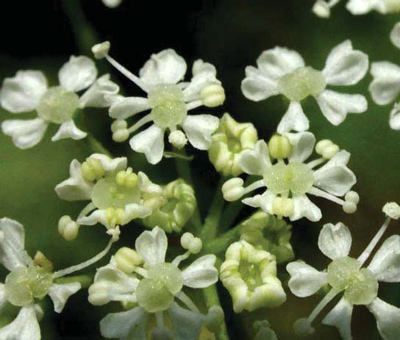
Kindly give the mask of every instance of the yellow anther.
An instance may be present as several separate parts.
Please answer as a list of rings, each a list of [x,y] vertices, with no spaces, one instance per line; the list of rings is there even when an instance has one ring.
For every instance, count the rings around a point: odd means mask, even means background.
[[[278,197],[274,199],[272,209],[274,214],[278,216],[279,217],[283,217],[281,216],[287,217],[293,214],[294,208],[294,204],[292,199],[290,198],[286,198]]]
[[[337,154],[340,150],[340,148],[330,140],[320,140],[316,145],[315,149],[317,154],[320,154],[323,158],[328,159],[330,159]]]
[[[132,188],[136,186],[138,182],[138,177],[134,172],[133,174],[131,169],[126,170],[128,171],[121,171],[117,173],[116,178],[116,183],[121,186],[126,186],[130,188]]]
[[[203,99],[203,104],[208,107],[215,107],[223,104],[226,98],[224,89],[221,85],[217,84],[213,84],[204,88],[201,92],[201,96]]]
[[[268,144],[270,156],[276,159],[281,159],[288,158],[290,155],[292,151],[292,146],[290,143],[288,138],[284,136],[278,135],[274,135],[270,140]]]
[[[89,158],[82,164],[81,169],[82,176],[87,180],[90,181],[99,180],[105,173],[105,171],[102,164],[100,160],[91,158]]]
[[[134,272],[135,268],[144,262],[136,251],[132,249],[127,247],[122,247],[124,248],[119,249],[115,255],[114,259],[115,259],[117,267],[122,271],[129,274]]]
[[[125,211],[122,209],[116,209],[111,207],[106,209],[106,214],[107,220],[110,226],[113,228],[117,225],[121,225],[124,219],[125,215]]]
[[[38,251],[36,252],[34,259],[34,264],[37,266],[39,266],[46,270],[48,272],[53,272],[54,268],[53,263],[49,260],[46,257],[42,252]]]

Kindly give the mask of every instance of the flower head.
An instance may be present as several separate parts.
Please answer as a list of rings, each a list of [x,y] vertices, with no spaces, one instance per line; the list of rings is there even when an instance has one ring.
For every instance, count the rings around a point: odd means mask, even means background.
[[[389,237],[382,245],[366,268],[363,267],[387,228],[391,219],[400,217],[400,207],[393,202],[385,206],[383,210],[387,215],[385,223],[361,255],[356,259],[349,256],[352,240],[350,230],[342,223],[334,224],[325,224],[319,235],[318,245],[322,253],[332,260],[326,271],[318,271],[302,261],[298,261],[288,264],[287,269],[291,276],[289,287],[293,294],[299,297],[307,297],[312,295],[326,284],[331,288],[329,292],[307,319],[298,319],[294,326],[296,332],[303,335],[314,333],[312,323],[322,309],[334,298],[339,294],[343,294],[339,302],[323,320],[324,324],[337,327],[343,339],[351,340],[351,318],[354,305],[365,305],[375,316],[380,334],[385,339],[397,339],[400,335],[400,325],[399,321],[400,309],[390,305],[378,298],[379,282],[400,282],[399,256],[400,252],[400,236],[396,235]]]
[[[286,301],[286,295],[283,289],[280,281],[277,277],[277,273],[275,257],[266,251],[258,250],[244,240],[234,243],[230,245],[226,252],[225,259],[221,266],[220,273],[220,278],[223,284],[230,294],[233,301],[233,308],[236,313],[240,313],[244,310],[253,311],[259,308],[266,307],[274,308],[279,306]]]
[[[144,173],[140,172],[136,175],[131,168],[127,167],[127,159],[123,157],[113,159],[105,155],[99,154],[93,154],[82,164],[76,160],[72,161],[70,167],[70,178],[57,185],[55,191],[60,198],[69,201],[89,200],[90,202],[79,215],[76,222],[65,216],[60,219],[59,226],[60,233],[67,239],[72,239],[76,237],[80,225],[93,225],[97,223],[103,224],[111,234],[116,226],[122,226],[137,218],[144,218],[150,215],[153,209],[157,209],[163,201],[163,191],[161,187],[152,183]]]
[[[221,105],[225,99],[225,94],[220,82],[216,77],[216,70],[214,66],[201,60],[194,61],[192,70],[193,76],[190,82],[182,82],[188,68],[184,59],[171,49],[164,50],[151,56],[140,71],[138,77],[127,70],[108,54],[111,45],[107,42],[92,47],[96,57],[100,58],[104,57],[115,67],[137,85],[146,93],[148,97],[120,97],[115,99],[110,109],[110,117],[117,119],[117,123],[113,127],[113,140],[120,142],[127,140],[129,136],[145,125],[152,123],[147,129],[133,136],[130,140],[130,147],[137,152],[144,153],[148,161],[152,164],[160,162],[163,156],[164,148],[164,132],[169,131],[168,141],[177,148],[182,148],[188,141],[194,147],[201,150],[207,150],[211,144],[211,134],[218,128],[219,122],[218,118],[205,114],[188,116],[188,111],[202,106],[213,107]],[[120,122],[149,110],[150,112],[128,128],[127,122]]]
[[[293,221],[305,217],[312,221],[319,221],[322,216],[320,209],[307,198],[309,194],[328,199],[343,206],[343,210],[348,213],[352,213],[356,211],[359,198],[358,194],[350,190],[356,182],[356,178],[354,174],[347,166],[351,155],[328,140],[323,140],[315,144],[315,136],[309,132],[301,132],[299,133],[286,133],[274,136],[268,144],[262,140],[258,142],[253,150],[246,151],[242,154],[239,163],[245,174],[261,176],[261,179],[244,188],[244,181],[239,177],[228,180],[222,187],[224,198],[229,201],[234,201],[254,190],[265,187],[267,189],[262,195],[258,194],[252,197],[244,199],[243,203],[253,207],[260,208],[269,214],[288,217]],[[306,163],[313,151],[315,145],[315,150],[321,157]],[[322,167],[317,167],[326,162]],[[344,196],[344,200],[340,198]]]
[[[284,95],[290,102],[289,108],[278,125],[278,133],[284,133],[292,130],[299,131],[309,130],[309,121],[302,110],[301,101],[310,96],[315,98],[324,116],[334,125],[338,125],[345,120],[348,113],[361,113],[367,111],[367,102],[364,96],[360,95],[341,94],[328,89],[327,85],[338,86],[345,86],[357,84],[365,75],[368,69],[368,56],[360,51],[354,50],[351,43],[348,39],[331,50],[327,59],[324,70],[319,71],[305,65],[303,58],[295,51],[279,47],[263,52],[257,60],[257,68],[249,65],[246,69],[246,77],[242,82],[242,92],[249,100],[260,101],[279,94]]]
[[[49,123],[60,125],[58,132],[52,137],[52,141],[68,138],[76,140],[85,138],[87,134],[76,127],[73,119],[77,110],[86,107],[109,107],[104,95],[113,96],[119,91],[119,87],[111,81],[109,75],[105,75],[97,79],[97,70],[93,61],[85,56],[72,56],[68,62],[63,65],[58,74],[59,82],[58,86],[49,87],[44,74],[39,71],[18,71],[15,77],[5,79],[1,90],[0,98],[2,107],[12,113],[16,114],[35,110],[38,117],[30,120],[6,120],[1,125],[3,133],[12,137],[14,143],[18,148],[25,149],[32,147],[39,143],[43,136]],[[87,90],[80,96],[76,93]]]
[[[184,338],[188,340],[197,340],[201,326],[206,320],[191,300],[183,291],[183,287],[198,288],[205,288],[210,286],[218,280],[218,272],[214,265],[216,260],[215,255],[205,255],[196,260],[184,270],[179,269],[180,263],[191,255],[199,253],[202,245],[201,240],[188,233],[184,234],[181,239],[181,245],[188,252],[177,257],[171,262],[166,262],[166,256],[168,245],[168,240],[164,230],[156,227],[151,231],[144,231],[135,242],[135,249],[125,248],[120,249],[112,259],[109,265],[99,269],[95,277],[94,283],[89,289],[89,301],[95,305],[102,305],[112,301],[120,301],[129,309],[128,311],[107,315],[100,323],[102,335],[107,338],[116,338],[125,339],[130,334],[130,339],[145,339],[149,317],[155,317],[157,321],[157,326],[152,332],[152,339],[168,339],[167,335],[173,338],[180,338],[185,334]],[[167,328],[164,318],[169,318],[172,324],[172,330]],[[181,307],[177,302],[184,304],[185,308]]]

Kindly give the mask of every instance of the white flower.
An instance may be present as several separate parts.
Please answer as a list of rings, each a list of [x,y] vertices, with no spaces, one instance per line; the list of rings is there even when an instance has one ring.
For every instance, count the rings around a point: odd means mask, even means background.
[[[298,319],[294,326],[296,332],[305,335],[313,333],[312,323],[322,309],[338,294],[343,293],[342,297],[338,303],[326,316],[323,320],[324,324],[337,327],[343,339],[348,340],[352,339],[351,332],[351,319],[354,305],[365,305],[375,316],[378,329],[383,339],[388,340],[394,340],[400,338],[400,309],[384,302],[377,297],[379,286],[378,282],[400,282],[400,235],[394,235],[389,237],[375,254],[367,268],[362,268],[386,230],[391,219],[400,217],[400,207],[393,202],[385,206],[383,210],[388,216],[384,224],[365,250],[357,259],[349,257],[352,240],[350,230],[342,223],[334,224],[325,224],[319,235],[318,245],[322,253],[333,261],[325,271],[319,271],[301,261],[292,262],[286,267],[291,276],[289,287],[293,294],[299,297],[307,297],[313,295],[323,286],[327,284],[331,289],[307,319]]]
[[[303,131],[309,129],[309,122],[302,109],[300,102],[309,96],[314,96],[324,116],[334,125],[338,125],[344,121],[348,113],[361,113],[367,111],[367,101],[363,95],[343,94],[327,89],[327,85],[338,86],[345,86],[357,84],[365,75],[368,69],[368,56],[360,51],[353,49],[351,42],[348,39],[331,50],[323,70],[319,71],[305,65],[303,58],[295,51],[279,47],[263,52],[257,60],[257,68],[249,65],[245,70],[246,76],[242,83],[242,92],[249,100],[260,101],[279,94],[283,95],[291,101],[289,107],[278,126],[278,133],[288,132],[292,130]]]
[[[194,147],[201,150],[207,150],[211,144],[211,134],[218,128],[219,122],[217,117],[205,114],[189,116],[187,112],[201,106],[214,107],[222,104],[225,99],[225,94],[220,82],[216,77],[216,70],[214,66],[201,60],[194,61],[192,70],[193,76],[190,82],[183,82],[187,67],[186,62],[172,49],[164,50],[157,54],[152,55],[139,72],[139,77],[134,75],[107,54],[111,45],[107,42],[93,47],[93,51],[98,58],[105,57],[115,67],[137,85],[146,93],[148,97],[118,97],[110,108],[110,116],[120,121],[135,116],[146,111],[152,110],[129,128],[121,123],[113,126],[113,139],[120,142],[126,140],[130,135],[147,124],[152,123],[150,127],[130,138],[130,147],[137,152],[144,153],[148,161],[152,164],[160,162],[163,156],[164,148],[164,134],[166,130],[170,131],[169,140],[175,147],[180,148],[184,146],[187,140]],[[176,133],[179,126],[185,133]]]
[[[1,236],[0,247],[0,261],[10,272],[5,280],[5,284],[0,284],[0,306],[8,303],[21,308],[18,315],[15,320],[0,329],[0,340],[37,340],[41,339],[40,329],[38,319],[43,312],[37,302],[46,296],[49,295],[53,302],[55,312],[60,313],[63,309],[69,297],[77,292],[81,287],[81,283],[56,284],[53,278],[62,276],[54,274],[39,266],[29,256],[24,248],[24,242],[25,234],[23,226],[16,221],[3,217],[0,221],[0,232]]]
[[[163,203],[163,190],[160,186],[153,184],[145,174],[140,172],[136,175],[127,165],[127,159],[123,157],[113,159],[105,155],[99,154],[93,154],[82,164],[76,160],[72,161],[70,167],[70,178],[57,185],[55,191],[60,198],[68,201],[87,200],[92,201],[82,210],[75,223],[67,215],[61,218],[59,224],[59,232],[68,240],[72,239],[77,236],[79,225],[94,225],[101,222],[110,232],[117,226],[122,226],[137,218],[144,218],[150,215],[153,209],[158,208],[158,204]]]
[[[121,5],[122,1],[123,0],[102,0],[103,3],[106,7],[111,8],[116,8]]]
[[[52,137],[52,141],[68,138],[78,140],[86,137],[86,133],[77,128],[73,120],[76,111],[80,108],[89,107],[105,107],[110,106],[103,96],[107,95],[113,97],[119,91],[119,87],[109,80],[109,75],[105,75],[96,80],[97,70],[93,61],[85,56],[72,56],[68,62],[63,65],[58,74],[59,86],[48,87],[47,81],[44,74],[39,71],[18,71],[15,77],[5,79],[1,90],[0,97],[2,108],[15,114],[36,110],[37,118],[26,120],[6,120],[1,125],[3,133],[12,137],[13,142],[18,148],[25,149],[32,147],[39,143],[43,136],[49,123],[60,125],[58,132]],[[88,89],[80,98],[76,93]]]
[[[274,136],[268,146],[265,141],[259,141],[253,150],[244,151],[240,159],[240,166],[246,174],[264,177],[245,188],[244,181],[238,177],[228,180],[222,187],[224,198],[229,201],[233,201],[256,189],[266,187],[267,189],[263,194],[244,199],[242,202],[250,206],[263,209],[265,213],[289,217],[292,222],[304,217],[312,221],[319,221],[322,216],[320,209],[308,199],[307,194],[325,198],[343,206],[343,210],[348,213],[352,213],[356,211],[359,199],[358,195],[350,190],[356,182],[356,178],[354,174],[347,166],[351,155],[328,140],[323,140],[316,144],[315,151],[323,157],[305,163],[313,152],[316,137],[310,132],[301,132],[299,133],[286,133],[281,136]],[[326,162],[326,164],[316,169],[320,165]],[[344,200],[338,197],[344,196]]]
[[[103,305],[111,301],[119,301],[131,309],[126,311],[107,315],[100,323],[101,332],[104,337],[134,340],[141,340],[146,338],[148,324],[150,317],[155,317],[157,326],[152,331],[152,339],[175,339],[198,340],[201,325],[207,321],[191,300],[182,290],[184,286],[192,288],[207,288],[218,281],[218,272],[214,265],[216,260],[215,255],[204,255],[196,260],[183,271],[178,268],[179,264],[193,254],[199,253],[201,249],[201,240],[186,232],[182,237],[181,243],[184,248],[189,250],[184,254],[177,257],[171,262],[166,262],[166,254],[168,246],[168,240],[164,230],[156,227],[151,231],[145,231],[137,239],[135,245],[136,250],[125,248],[120,249],[112,259],[109,265],[99,269],[96,274],[93,285],[89,289],[89,301],[95,305]],[[168,329],[164,317],[172,323],[172,329]],[[184,308],[177,304],[176,299],[186,306]]]

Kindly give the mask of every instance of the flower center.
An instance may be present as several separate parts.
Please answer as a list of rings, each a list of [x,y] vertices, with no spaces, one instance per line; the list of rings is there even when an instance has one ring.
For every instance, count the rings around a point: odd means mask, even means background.
[[[300,67],[293,72],[285,75],[280,78],[278,82],[278,88],[289,100],[298,102],[304,99],[309,96],[318,96],[322,92],[323,92],[326,86],[326,81],[322,73],[310,67]]]
[[[243,280],[247,283],[248,287],[251,291],[253,291],[258,287],[262,285],[263,285],[263,283],[260,272],[259,264],[252,263],[247,261],[241,261],[239,267],[239,271]]]
[[[183,284],[183,279],[181,271],[177,267],[170,263],[161,263],[154,266],[149,270],[147,278],[141,280],[137,288],[136,293],[138,304],[148,312],[153,313],[166,310],[170,307],[174,300],[174,296],[181,291]]]
[[[155,124],[160,127],[173,129],[174,128],[182,123],[187,114],[187,110],[182,91],[178,86],[169,84],[161,84],[153,88],[148,95],[148,103],[152,109],[151,116]]]
[[[340,291],[345,290],[344,297],[350,302],[357,305],[366,305],[372,302],[377,296],[378,286],[378,282],[371,271],[366,268],[361,268],[360,263],[355,259],[348,257],[345,257],[334,260],[328,267],[328,283],[334,288]]]
[[[287,194],[291,192],[295,195],[301,195],[307,193],[311,189],[314,182],[314,178],[312,170],[305,164],[295,162],[287,164],[279,162],[268,168],[264,176],[264,181],[267,187],[275,194]]]
[[[102,209],[113,208],[118,209],[124,209],[126,205],[133,203],[138,203],[140,199],[140,189],[138,185],[132,187],[128,185],[123,185],[117,184],[116,179],[113,177],[100,180],[94,185],[91,198],[93,203],[97,208]]]
[[[71,120],[74,113],[79,106],[79,98],[77,94],[66,90],[60,86],[56,86],[58,87],[53,87],[47,90],[47,92],[43,95],[37,108],[38,116],[43,119],[57,124],[61,124]]]
[[[13,271],[6,277],[5,284],[5,295],[7,300],[14,305],[20,307],[28,305],[34,302],[34,299],[42,299],[48,294],[49,290],[53,283],[53,275],[42,268],[32,265],[28,267],[20,267]]]

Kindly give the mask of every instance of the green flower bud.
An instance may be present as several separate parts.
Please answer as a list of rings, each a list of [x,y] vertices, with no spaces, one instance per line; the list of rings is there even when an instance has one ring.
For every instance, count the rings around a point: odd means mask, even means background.
[[[158,226],[168,232],[180,232],[192,216],[196,205],[196,200],[193,188],[181,179],[174,181],[163,187],[163,192],[161,204],[157,208],[153,210],[152,214],[143,220],[144,223],[147,227],[152,228]]]
[[[226,175],[237,176],[242,173],[242,171],[238,163],[241,153],[245,150],[253,148],[258,139],[257,132],[252,123],[238,123],[226,112],[222,118],[221,117],[219,127],[213,135],[212,138],[212,144],[208,151],[210,160],[215,167],[217,171]]]

